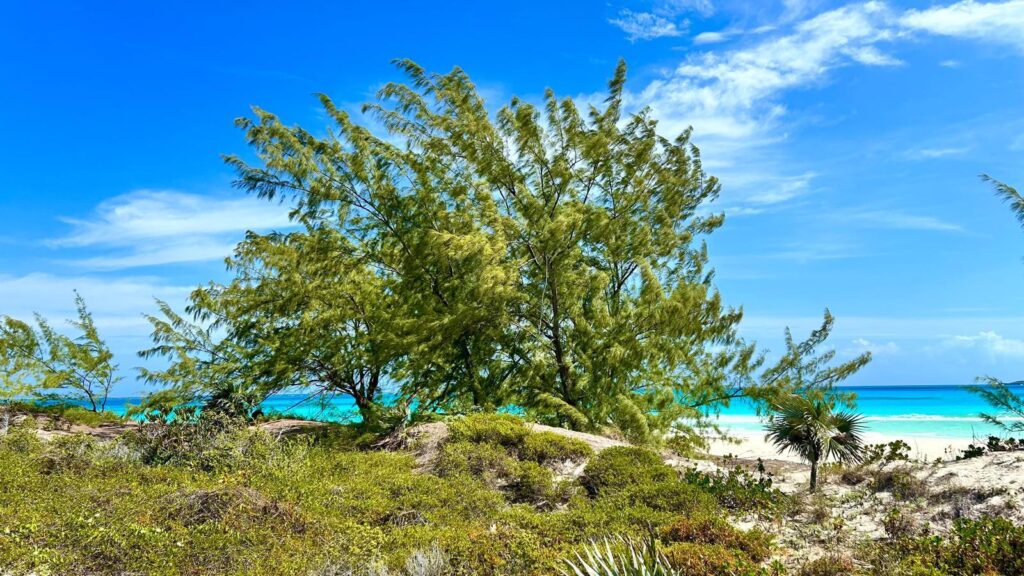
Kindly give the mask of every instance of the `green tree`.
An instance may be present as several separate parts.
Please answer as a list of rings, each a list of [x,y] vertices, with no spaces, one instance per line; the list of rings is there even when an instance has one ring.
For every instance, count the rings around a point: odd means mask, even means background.
[[[4,395],[10,397],[47,391],[84,401],[89,409],[95,412],[103,411],[112,388],[119,381],[118,366],[113,360],[113,354],[101,338],[83,298],[76,292],[75,301],[78,319],[68,322],[80,334],[75,338],[58,332],[39,314],[35,315],[36,327],[6,315],[0,323],[0,374],[5,390]]]
[[[279,313],[281,299],[257,303],[255,294],[309,265],[321,268],[324,284],[352,285],[347,270],[358,270],[370,302],[386,311],[388,321],[375,352],[356,356],[359,366],[377,365],[407,397],[448,410],[519,404],[541,419],[584,429],[615,425],[635,440],[648,440],[693,410],[689,399],[725,396],[736,374],[749,368],[753,352],[734,333],[742,312],[725,306],[715,288],[702,237],[720,226],[724,218],[705,209],[719,194],[718,180],[705,174],[688,131],[671,140],[660,136],[648,110],[623,114],[624,65],[618,66],[603,106],[580,111],[573,99],[559,99],[549,90],[540,109],[516,98],[492,115],[462,70],[430,75],[411,62],[402,62],[411,84],[390,84],[381,90],[379,102],[364,107],[381,121],[387,132],[379,135],[357,125],[325,96],[320,98],[335,127],[324,138],[282,123],[273,115],[257,109],[255,118],[238,121],[259,159],[257,166],[231,156],[242,187],[265,198],[289,200],[302,237],[324,234],[331,248],[316,252],[303,245],[283,266],[266,265],[274,242],[250,237],[252,251],[239,260],[239,281],[208,294],[233,303],[226,315],[230,334],[246,340],[262,328],[237,317],[289,318],[299,309]],[[320,334],[314,330],[293,333],[300,340]],[[313,354],[316,344],[298,347]]]
[[[230,339],[217,336],[215,322],[207,322],[205,326],[176,312],[165,302],[157,300],[161,316],[146,315],[152,329],[153,347],[140,351],[138,356],[145,358],[164,357],[168,364],[161,369],[139,368],[143,381],[160,388],[157,392],[147,396],[141,406],[134,409],[139,415],[166,416],[185,405],[197,406],[236,418],[250,419],[257,413],[260,403],[277,389],[275,383],[262,379],[252,370],[250,350]]]
[[[772,404],[772,412],[767,425],[767,440],[776,446],[780,452],[789,451],[799,456],[811,465],[810,491],[816,491],[818,464],[832,458],[842,462],[857,462],[861,460],[864,445],[862,437],[863,425],[861,417],[848,411],[835,411],[835,402],[825,398],[816,398],[792,393],[776,401]]]
[[[203,319],[213,314],[226,331],[228,339],[242,350],[249,378],[264,383],[268,392],[290,387],[314,390],[312,396],[342,394],[352,398],[365,425],[376,427],[384,416],[379,398],[388,379],[399,367],[402,331],[407,320],[397,314],[395,296],[384,279],[352,255],[350,244],[336,229],[309,227],[289,234],[250,235],[238,247],[228,265],[237,275],[228,285],[213,285],[196,291],[191,309]]]
[[[1009,385],[991,376],[978,377],[977,384],[965,388],[982,398],[992,407],[1000,411],[997,413],[980,413],[981,418],[1011,434],[1024,432],[1024,399],[1012,390]],[[1009,205],[1012,212],[1020,224],[1024,227],[1024,197],[1014,187],[997,180],[984,173],[981,177],[983,181],[993,183],[995,194]]]

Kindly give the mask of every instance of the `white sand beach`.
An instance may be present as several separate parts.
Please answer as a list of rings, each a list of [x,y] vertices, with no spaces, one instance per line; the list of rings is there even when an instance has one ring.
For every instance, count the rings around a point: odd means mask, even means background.
[[[898,440],[902,440],[911,446],[911,457],[916,460],[932,461],[938,458],[951,460],[970,444],[980,442],[975,440],[922,435],[891,436],[867,431],[864,435],[868,444],[883,444]],[[709,453],[718,456],[730,456],[751,459],[759,458],[800,462],[799,458],[791,454],[779,453],[777,449],[765,440],[763,432],[732,430],[730,434],[732,438],[718,438],[710,441]]]

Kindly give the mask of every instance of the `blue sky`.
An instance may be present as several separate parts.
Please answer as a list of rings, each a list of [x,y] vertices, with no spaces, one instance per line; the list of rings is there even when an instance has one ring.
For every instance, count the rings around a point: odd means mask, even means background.
[[[139,364],[133,353],[148,342],[142,312],[154,312],[154,296],[180,306],[192,285],[224,277],[222,259],[247,229],[266,230],[286,226],[285,209],[235,192],[220,154],[247,152],[234,120],[255,104],[315,131],[327,126],[313,93],[324,92],[354,109],[397,75],[390,60],[409,57],[431,70],[467,69],[494,108],[516,95],[534,100],[549,86],[562,95],[590,98],[600,93],[620,56],[630,64],[629,106],[651,106],[666,136],[692,125],[708,171],[724,182],[717,208],[727,214],[726,225],[710,239],[711,256],[725,300],[745,308],[743,335],[778,350],[785,325],[801,334],[816,325],[826,305],[838,316],[833,345],[844,357],[869,348],[876,360],[851,381],[857,384],[962,384],[983,373],[1014,380],[1024,377],[1024,234],[977,174],[984,172],[1024,187],[1024,2],[873,2],[682,0],[583,2],[446,3],[390,2],[385,7],[303,2],[192,3],[12,1],[0,22],[0,127],[0,313],[23,317],[35,309],[53,319],[71,315],[73,288],[85,296],[125,369]],[[129,379],[117,393],[136,394],[142,387]]]

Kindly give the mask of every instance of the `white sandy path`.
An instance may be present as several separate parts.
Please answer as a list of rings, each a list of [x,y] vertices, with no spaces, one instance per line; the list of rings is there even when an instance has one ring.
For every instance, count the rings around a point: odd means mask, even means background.
[[[973,440],[920,435],[892,436],[869,432],[865,434],[865,439],[868,444],[882,444],[901,439],[911,446],[911,458],[931,461],[938,458],[950,460],[970,444]],[[733,431],[730,432],[740,443],[719,439],[712,440],[709,451],[712,455],[724,456],[729,455],[740,458],[756,459],[757,458],[783,460],[799,462],[800,458],[788,453],[780,454],[775,447],[764,440],[764,433],[751,431]]]

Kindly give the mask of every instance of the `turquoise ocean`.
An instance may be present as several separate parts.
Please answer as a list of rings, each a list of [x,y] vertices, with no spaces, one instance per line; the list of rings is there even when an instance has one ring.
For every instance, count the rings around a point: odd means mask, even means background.
[[[985,438],[989,435],[1003,435],[1000,431],[980,418],[978,413],[991,411],[983,401],[960,386],[929,385],[925,386],[857,386],[840,388],[856,395],[856,411],[864,416],[868,432],[889,436],[925,436],[955,439]],[[350,421],[357,417],[355,407],[349,399],[338,397],[324,404],[302,402],[305,396],[300,394],[282,394],[271,397],[263,405],[264,412],[286,414],[294,417],[333,421]],[[762,429],[762,422],[749,402],[739,401],[721,412],[720,421],[724,427],[738,433],[756,432]],[[122,414],[128,404],[139,404],[140,398],[110,398],[107,409]]]

